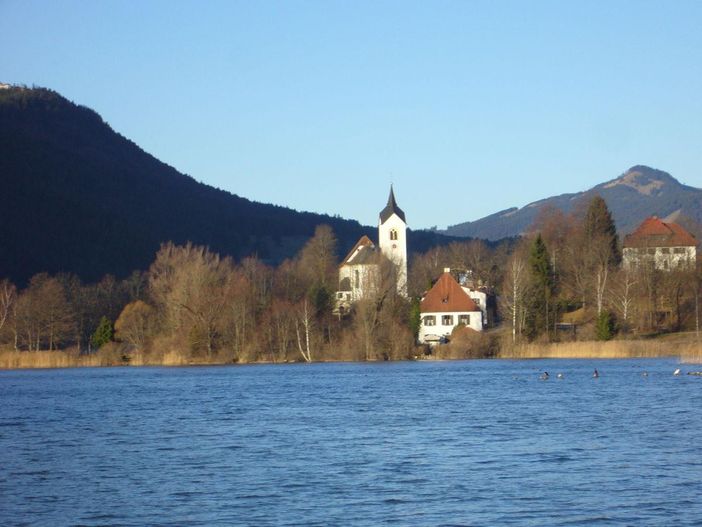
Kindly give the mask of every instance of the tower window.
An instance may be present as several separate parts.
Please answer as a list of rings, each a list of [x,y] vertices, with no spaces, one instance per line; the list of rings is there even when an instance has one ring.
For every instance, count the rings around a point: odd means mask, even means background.
[[[396,230],[394,229],[393,228],[390,232],[390,240],[397,240],[398,238],[398,234]]]
[[[360,271],[356,270],[354,272],[355,283],[355,287],[356,289],[360,288],[360,279],[359,272]]]

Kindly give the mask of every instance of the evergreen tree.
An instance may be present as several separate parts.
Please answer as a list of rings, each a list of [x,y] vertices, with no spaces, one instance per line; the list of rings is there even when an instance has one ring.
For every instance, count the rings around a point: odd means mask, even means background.
[[[553,317],[551,310],[551,303],[554,291],[554,281],[547,248],[539,233],[534,240],[529,254],[530,290],[527,301],[529,305],[528,307],[525,327],[527,336],[532,339],[543,333],[547,334]]]
[[[596,336],[598,340],[611,340],[615,333],[615,321],[613,315],[608,311],[602,311],[597,319],[596,326]]]
[[[421,324],[421,313],[420,300],[417,298],[413,298],[411,302],[409,316],[409,322],[412,333],[416,341],[418,337]]]
[[[107,317],[103,316],[101,318],[97,328],[96,329],[91,338],[91,343],[97,350],[105,344],[113,340],[113,327],[111,321]]]
[[[597,195],[592,198],[589,204],[585,219],[584,226],[585,236],[589,246],[595,241],[602,238],[606,239],[610,248],[610,265],[618,265],[621,261],[622,257],[615,224],[611,213],[604,199],[601,196]]]

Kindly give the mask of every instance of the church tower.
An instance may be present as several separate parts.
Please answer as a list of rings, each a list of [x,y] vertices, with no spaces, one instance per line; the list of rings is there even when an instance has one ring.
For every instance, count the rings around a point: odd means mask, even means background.
[[[397,266],[397,290],[400,295],[407,297],[407,239],[406,235],[407,227],[404,213],[398,206],[396,202],[392,186],[391,184],[389,197],[386,207],[380,212],[379,223],[379,246],[382,254],[384,255]]]

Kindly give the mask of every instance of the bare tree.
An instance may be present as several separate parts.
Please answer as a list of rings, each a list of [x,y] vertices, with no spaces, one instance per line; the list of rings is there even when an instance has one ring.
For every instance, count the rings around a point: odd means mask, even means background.
[[[15,314],[15,337],[16,345],[25,347],[30,350],[40,350],[44,346],[49,350],[58,349],[73,333],[75,328],[73,313],[67,300],[64,289],[59,281],[45,273],[41,273],[32,278],[29,285],[18,297]]]
[[[503,307],[505,311],[509,316],[511,323],[512,344],[516,343],[523,331],[527,314],[525,297],[528,286],[528,280],[527,258],[524,248],[522,247],[514,252],[507,265],[507,271],[505,275],[504,288],[504,293],[502,297]]]
[[[635,301],[635,287],[637,283],[637,277],[635,271],[628,269],[621,269],[612,277],[610,289],[610,294],[613,300],[613,304],[618,312],[621,322],[622,327],[627,330],[630,325],[632,316],[632,311]]]
[[[126,341],[137,349],[142,350],[155,330],[154,325],[155,312],[153,307],[140,300],[136,300],[125,307],[115,323],[116,338],[122,341]]]
[[[15,303],[17,299],[17,291],[15,285],[6,279],[0,280],[0,334],[2,334],[4,328],[9,321],[14,309]]]
[[[203,247],[191,245],[177,246],[169,243],[162,246],[150,271],[149,285],[151,294],[157,305],[165,328],[187,338],[193,350],[204,350],[208,356],[213,353],[216,340],[221,332],[221,324],[226,303],[228,287],[232,272],[232,265],[229,259],[225,259]]]
[[[301,355],[306,362],[312,362],[312,333],[314,325],[314,318],[306,297],[296,308],[295,328],[298,348]]]

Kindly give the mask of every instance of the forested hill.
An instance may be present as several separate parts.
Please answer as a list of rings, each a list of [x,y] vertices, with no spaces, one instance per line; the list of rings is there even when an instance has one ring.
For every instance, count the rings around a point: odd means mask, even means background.
[[[587,191],[550,197],[527,205],[523,207],[504,210],[477,220],[451,226],[443,233],[455,236],[467,236],[494,240],[522,234],[530,227],[543,208],[559,209],[566,213],[572,212],[595,195],[600,195],[606,202],[614,217],[618,232],[622,235],[630,233],[647,217],[653,215],[672,221],[691,224],[702,224],[702,189],[696,188],[682,184],[666,172],[645,166],[639,165],[631,168],[615,179],[600,184]]]
[[[107,273],[124,276],[134,269],[147,269],[162,241],[191,242],[209,246],[212,250],[238,258],[254,254],[265,261],[276,263],[294,255],[320,224],[330,224],[339,239],[339,253],[348,250],[363,233],[375,238],[377,229],[335,217],[297,211],[279,206],[257,203],[198,182],[146,153],[134,143],[112,130],[94,111],[71,102],[51,90],[14,87],[0,90],[0,173],[3,183],[0,192],[0,275],[21,283],[37,272],[73,272],[85,280],[95,280]],[[445,243],[450,239],[433,232],[418,231],[411,234],[411,250],[421,252],[438,243]],[[378,196],[379,211],[386,196]]]

